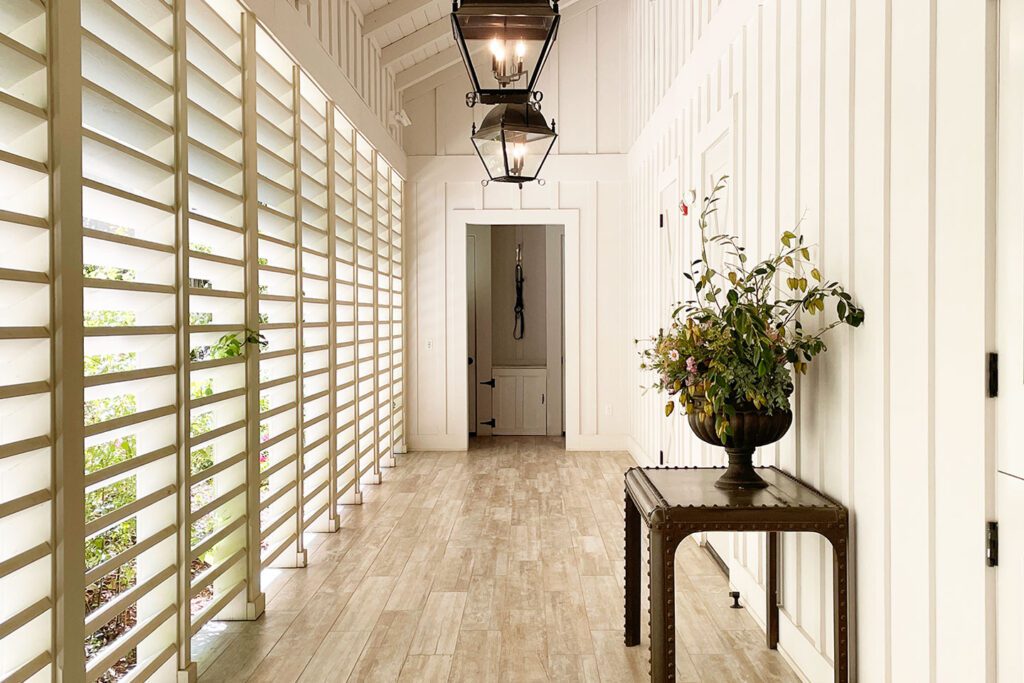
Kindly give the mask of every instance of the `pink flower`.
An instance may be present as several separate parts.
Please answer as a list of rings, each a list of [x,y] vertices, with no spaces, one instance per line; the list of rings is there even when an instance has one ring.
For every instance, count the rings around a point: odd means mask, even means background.
[[[680,356],[680,355],[678,351],[679,350],[673,349],[669,351],[669,356],[670,360],[674,362],[679,360]]]
[[[698,370],[696,361],[694,357],[691,356],[686,359],[686,368],[688,372],[692,374],[696,374]]]

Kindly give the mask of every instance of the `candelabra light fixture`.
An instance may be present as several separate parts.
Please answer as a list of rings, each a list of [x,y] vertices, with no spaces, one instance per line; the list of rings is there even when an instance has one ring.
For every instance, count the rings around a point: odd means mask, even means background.
[[[531,103],[500,104],[492,108],[478,129],[474,123],[472,140],[476,150],[488,174],[485,184],[491,182],[523,184],[537,179],[557,137],[554,120],[548,124],[537,106]]]
[[[467,95],[467,104],[527,103],[532,99],[541,73],[557,35],[560,19],[557,0],[454,0],[451,18],[455,40],[465,63],[473,91]]]

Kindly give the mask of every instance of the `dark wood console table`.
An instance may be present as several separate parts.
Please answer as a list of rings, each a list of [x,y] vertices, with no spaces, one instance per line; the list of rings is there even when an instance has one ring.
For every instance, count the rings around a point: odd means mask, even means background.
[[[756,468],[769,487],[765,489],[735,492],[715,488],[714,481],[723,473],[723,468],[632,468],[625,475],[625,645],[634,646],[641,642],[641,549],[640,520],[644,521],[649,531],[651,682],[658,683],[675,680],[674,554],[677,547],[688,535],[705,531],[767,532],[767,647],[776,649],[778,641],[778,564],[779,532],[815,532],[829,540],[834,552],[835,682],[849,682],[848,581],[848,512],[842,505],[775,467]]]

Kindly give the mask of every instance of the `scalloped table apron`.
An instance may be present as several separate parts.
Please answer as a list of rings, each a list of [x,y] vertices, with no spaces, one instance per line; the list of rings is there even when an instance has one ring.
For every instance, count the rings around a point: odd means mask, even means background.
[[[838,683],[850,681],[848,614],[848,511],[842,505],[795,478],[774,467],[755,468],[769,486],[763,489],[746,491],[726,491],[713,486],[724,468],[632,468],[625,473],[625,645],[634,647],[641,641],[641,518],[648,528],[649,542],[651,682],[675,681],[674,555],[678,544],[691,534],[707,531],[767,532],[766,636],[768,649],[777,649],[779,633],[778,574],[779,533],[784,532],[815,532],[826,538],[833,548],[835,641],[834,680]]]

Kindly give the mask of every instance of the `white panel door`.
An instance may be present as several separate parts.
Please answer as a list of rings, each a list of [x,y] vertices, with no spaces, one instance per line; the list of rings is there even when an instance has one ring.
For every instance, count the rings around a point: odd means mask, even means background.
[[[669,327],[671,312],[683,298],[682,284],[687,281],[682,276],[684,260],[681,253],[684,237],[684,231],[681,212],[678,207],[681,198],[678,189],[677,162],[673,161],[667,176],[663,177],[660,201],[660,209],[663,217],[660,230],[659,249],[659,287],[660,291],[659,312],[661,325]],[[663,453],[663,464],[674,466],[690,464],[684,454],[684,442],[689,431],[684,412],[678,410],[671,416],[661,421],[660,428],[659,448]]]
[[[521,434],[528,435],[544,435],[546,431],[547,408],[546,403],[546,372],[540,371],[525,374],[520,378],[522,383],[522,401],[521,405],[522,417]]]
[[[513,375],[496,374],[494,378],[495,382],[493,407],[495,423],[493,430],[493,435],[512,434],[518,433],[517,416],[519,403],[520,385],[519,378]]]
[[[996,516],[999,526],[999,560],[996,577],[996,643],[997,681],[1004,682],[1024,680],[1024,524],[1024,412],[1024,198],[1021,191],[1024,186],[1024,81],[1019,77],[1024,71],[1024,4],[1004,1],[1000,4],[999,109],[996,236],[996,346],[999,369],[996,442]]]
[[[492,403],[494,397],[492,388],[482,383],[491,379],[492,367],[491,256],[491,226],[468,226],[467,243],[467,289],[469,362],[468,367],[469,395],[469,432],[482,436],[491,436],[490,418],[494,417]]]
[[[467,330],[468,352],[468,433],[477,434],[477,392],[481,389],[478,383],[477,344],[476,294],[476,236],[472,234],[467,234]]]

